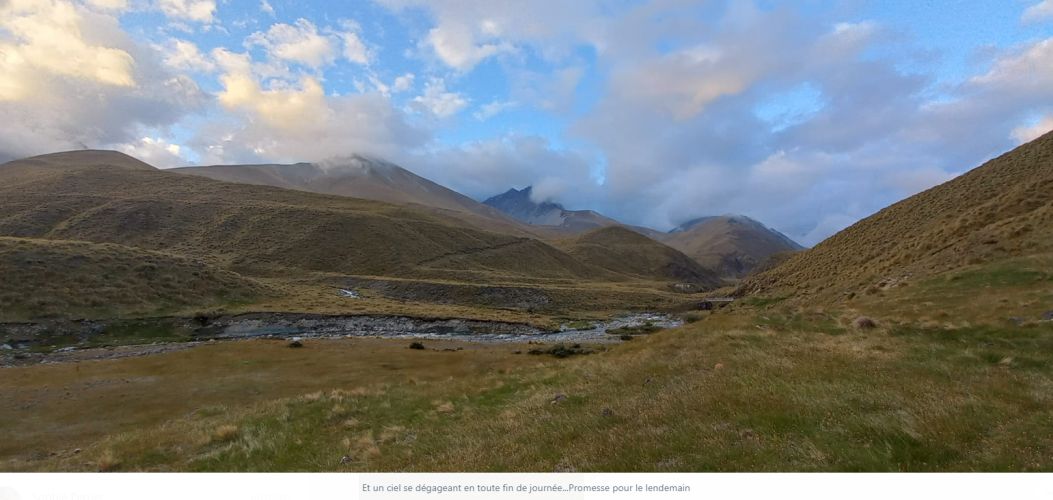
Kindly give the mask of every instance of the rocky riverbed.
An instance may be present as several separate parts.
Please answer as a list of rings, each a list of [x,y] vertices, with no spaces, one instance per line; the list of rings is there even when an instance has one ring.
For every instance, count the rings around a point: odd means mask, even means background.
[[[359,337],[438,339],[491,343],[610,343],[622,341],[622,336],[607,333],[622,328],[649,325],[655,328],[669,328],[682,325],[681,320],[664,314],[648,313],[632,314],[604,321],[566,323],[556,331],[545,330],[527,324],[459,319],[425,319],[396,316],[340,316],[281,313],[253,313],[209,318],[156,318],[117,323],[94,320],[41,323],[16,323],[0,324],[0,338],[8,339],[0,347],[0,365],[18,365],[45,362],[64,362],[148,355],[192,347],[203,342],[271,338],[326,338]],[[112,331],[133,332],[138,328],[152,332],[161,331],[171,333],[155,342],[126,345],[99,345],[101,339]],[[56,339],[63,339],[63,344],[48,344]]]

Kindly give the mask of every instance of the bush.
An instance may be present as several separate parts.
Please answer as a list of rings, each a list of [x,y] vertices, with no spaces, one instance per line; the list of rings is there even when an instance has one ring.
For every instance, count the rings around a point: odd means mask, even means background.
[[[563,344],[559,344],[547,349],[532,349],[528,351],[528,354],[533,355],[550,355],[559,358],[565,358],[576,355],[586,355],[595,352],[590,349],[584,348],[579,344],[575,344],[569,347]]]
[[[409,346],[410,349],[421,350],[422,350],[426,349],[424,345],[420,342],[412,342]]]
[[[863,330],[870,330],[875,328],[879,325],[872,319],[864,316],[860,316],[853,321],[853,325],[856,329]]]
[[[682,319],[687,323],[694,323],[703,319],[703,317],[700,313],[691,312],[683,315]]]

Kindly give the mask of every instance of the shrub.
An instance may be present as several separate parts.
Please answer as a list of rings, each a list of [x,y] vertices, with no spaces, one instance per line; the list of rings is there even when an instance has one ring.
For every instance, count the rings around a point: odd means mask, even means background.
[[[418,350],[422,350],[426,349],[424,345],[420,342],[412,342],[409,346],[410,349]]]
[[[857,329],[862,330],[869,330],[873,329],[877,327],[877,323],[872,319],[865,316],[861,316],[856,318],[853,322],[853,326]]]

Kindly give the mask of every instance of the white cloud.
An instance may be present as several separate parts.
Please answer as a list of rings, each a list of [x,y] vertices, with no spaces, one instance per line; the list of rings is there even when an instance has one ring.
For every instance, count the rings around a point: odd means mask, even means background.
[[[446,118],[456,114],[466,107],[469,103],[468,99],[461,94],[447,91],[444,80],[442,79],[434,78],[425,83],[424,93],[414,98],[412,102],[413,107],[417,109],[426,111],[439,118]]]
[[[413,86],[413,84],[416,76],[412,73],[406,73],[395,78],[394,82],[392,87],[395,92],[404,92],[410,90]]]
[[[253,34],[246,40],[246,44],[263,47],[271,57],[282,60],[299,63],[314,68],[318,68],[324,65],[331,64],[335,59],[335,51],[332,41],[327,37],[320,34],[316,26],[308,20],[301,18],[291,24],[278,23],[271,26],[266,33],[258,32]]]
[[[91,6],[99,9],[111,11],[120,11],[124,10],[128,7],[127,0],[88,0],[87,3]]]
[[[338,52],[347,60],[364,65],[370,62],[372,55],[369,49],[356,32],[358,26],[350,21],[342,21],[343,30],[327,28],[320,31],[316,25],[307,19],[300,18],[293,24],[275,23],[265,32],[255,32],[246,39],[246,46],[261,46],[271,59],[302,64],[315,69],[335,63],[339,46],[343,48]]]
[[[190,41],[172,38],[165,45],[158,48],[164,53],[163,63],[169,67],[178,70],[183,70],[203,72],[210,72],[215,69],[215,65],[208,56],[202,53],[197,46],[197,45]]]
[[[1017,143],[1021,144],[1029,142],[1053,130],[1053,115],[1049,115],[1033,123],[1019,126],[1013,129],[1009,136]]]
[[[581,0],[570,2],[559,0],[534,0],[530,2],[496,2],[487,0],[435,1],[427,0],[377,0],[382,4],[396,11],[409,8],[424,8],[436,19],[435,27],[429,30],[423,42],[447,66],[463,72],[469,71],[481,62],[494,56],[516,52],[519,46],[530,46],[538,49],[541,54],[554,60],[565,57],[571,52],[566,48],[573,42],[584,40],[599,46],[600,14],[609,8],[600,0]]]
[[[514,107],[518,105],[516,102],[510,101],[493,101],[479,107],[479,109],[473,115],[478,121],[485,121],[501,113],[506,110]]]
[[[218,120],[203,127],[189,144],[202,156],[202,163],[269,161],[312,161],[358,153],[396,157],[421,146],[430,138],[428,131],[411,126],[382,92],[366,92],[341,96],[327,95],[320,80],[309,75],[296,78],[267,78],[266,86],[262,83],[261,66],[255,63],[248,54],[233,53],[224,49],[216,49],[212,55],[221,71],[220,82],[223,88],[217,95],[218,103],[231,114],[226,120]]]
[[[338,34],[343,43],[343,55],[348,60],[360,64],[369,64],[371,57],[370,52],[358,35],[352,31],[345,31]]]
[[[484,59],[503,52],[509,52],[513,49],[510,44],[490,43],[478,43],[470,32],[460,27],[449,28],[445,27],[438,27],[431,30],[427,35],[426,42],[434,51],[437,56],[445,63],[451,67],[462,71],[466,71],[471,69]]]
[[[146,136],[134,142],[118,145],[114,148],[159,168],[170,168],[184,166],[188,163],[181,155],[182,148],[176,144],[169,143],[165,139]]]
[[[1053,37],[1033,43],[1014,53],[1011,53],[997,59],[987,73],[972,78],[971,83],[981,85],[992,85],[1007,88],[1053,88]]]
[[[166,127],[203,105],[205,98],[194,82],[163,67],[155,50],[135,44],[121,29],[113,11],[90,9],[67,0],[0,2],[0,156],[11,158],[63,150],[125,143],[141,136],[140,129]]]
[[[275,15],[275,11],[273,7],[268,0],[261,0],[260,5],[260,10],[264,13],[269,15],[273,18]]]
[[[171,18],[193,21],[201,23],[212,23],[216,9],[216,4],[215,0],[158,0],[158,6],[165,15]]]
[[[127,51],[98,42],[85,35],[86,24],[85,15],[69,2],[24,2],[0,4],[0,91],[0,100],[18,100],[38,91],[38,80],[50,76],[68,77],[87,80],[115,87],[132,87],[136,83],[133,74],[134,59]],[[5,30],[10,36],[1,36]]]
[[[1042,1],[1029,7],[1024,13],[1022,17],[1022,22],[1029,23],[1038,22],[1048,20],[1053,20],[1053,0],[1042,0]]]

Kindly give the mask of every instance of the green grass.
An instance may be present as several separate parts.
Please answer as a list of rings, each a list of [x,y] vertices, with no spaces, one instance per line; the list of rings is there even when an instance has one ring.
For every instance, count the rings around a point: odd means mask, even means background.
[[[750,315],[720,314],[681,328],[666,330],[589,356],[564,359],[510,354],[510,346],[477,347],[471,352],[445,353],[407,350],[403,341],[390,349],[359,354],[363,360],[350,365],[342,352],[257,347],[254,341],[235,347],[218,346],[229,356],[259,361],[249,366],[206,361],[207,349],[178,353],[185,366],[206,362],[235,372],[216,381],[226,386],[243,374],[280,381],[305,368],[327,374],[341,366],[372,375],[372,384],[361,388],[349,378],[315,377],[313,388],[285,398],[278,392],[263,394],[254,402],[198,403],[194,395],[179,403],[208,409],[195,412],[168,411],[174,420],[106,430],[78,457],[9,462],[10,469],[80,470],[97,468],[102,458],[119,462],[118,470],[278,471],[282,470],[553,471],[737,471],[958,471],[1053,470],[1053,437],[1048,432],[1053,412],[1053,327],[1044,324],[1009,330],[987,327],[946,330],[903,324],[830,336],[827,313],[775,320],[760,330]],[[130,361],[106,362],[121,377],[134,377],[139,369]],[[504,360],[466,371],[459,360]],[[238,430],[229,440],[216,440],[214,436],[231,425]],[[24,369],[38,379],[57,367]],[[152,366],[167,366],[163,356],[149,358]],[[193,374],[179,385],[198,385]],[[808,329],[808,317],[820,320]]]

